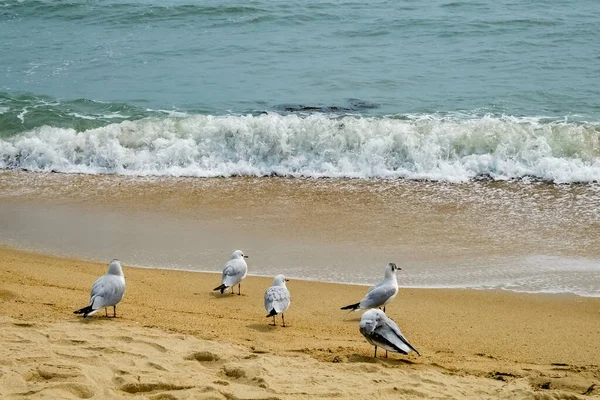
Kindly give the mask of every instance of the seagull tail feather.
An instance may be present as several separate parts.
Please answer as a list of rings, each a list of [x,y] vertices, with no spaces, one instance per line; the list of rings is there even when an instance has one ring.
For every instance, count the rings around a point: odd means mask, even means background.
[[[215,291],[219,290],[222,295],[227,288],[227,286],[223,284],[220,285],[220,286],[212,290]]]
[[[78,310],[74,311],[74,314],[84,314],[84,318],[88,316],[90,314],[95,312],[91,304],[87,306]]]
[[[91,305],[89,305],[85,307],[75,311],[74,310],[74,314],[86,314],[92,311],[93,310]]]
[[[341,307],[341,310],[349,310],[353,311],[359,309],[360,305],[360,302],[353,304],[343,307]]]
[[[276,316],[278,314],[276,310],[273,308],[270,312],[266,317],[268,318],[269,317]]]

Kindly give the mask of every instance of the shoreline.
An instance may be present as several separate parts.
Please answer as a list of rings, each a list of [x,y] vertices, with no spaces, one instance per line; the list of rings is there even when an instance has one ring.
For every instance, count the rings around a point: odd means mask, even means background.
[[[106,272],[107,264],[55,257],[0,247],[1,316],[24,323],[77,332],[77,327],[109,326],[113,329],[131,329],[141,335],[151,335],[146,329],[156,329],[171,334],[191,336],[208,346],[204,341],[241,347],[262,358],[299,361],[313,375],[317,366],[331,368],[334,373],[341,373],[348,367],[422,377],[435,372],[437,378],[454,382],[464,378],[472,384],[495,385],[500,382],[506,389],[523,390],[580,395],[593,385],[600,386],[597,362],[600,357],[600,344],[597,340],[600,330],[600,298],[580,298],[574,295],[527,294],[463,289],[402,289],[388,309],[388,315],[396,321],[409,341],[421,352],[422,357],[393,355],[386,359],[372,359],[372,348],[358,332],[359,313],[348,314],[338,308],[363,297],[365,286],[292,280],[287,284],[292,296],[292,304],[286,315],[287,328],[269,326],[262,304],[262,295],[271,282],[271,278],[247,277],[242,284],[242,296],[216,294],[211,290],[219,280],[217,274],[143,268],[124,266],[128,288],[123,301],[117,308],[118,319],[106,319],[101,315],[84,320],[73,315],[72,311],[87,301],[91,285],[97,277]],[[262,375],[264,380],[277,374],[269,370]],[[87,338],[92,344],[101,339]],[[343,393],[342,397],[352,397],[352,393]],[[592,388],[591,394],[598,395],[597,389]]]
[[[496,184],[451,185],[408,183],[396,184],[356,181],[334,182],[308,182],[304,180],[235,178],[225,179],[143,179],[116,176],[77,176],[0,171],[0,243],[29,250],[93,260],[105,260],[116,256],[125,262],[146,267],[219,272],[232,250],[240,248],[251,256],[252,272],[267,276],[275,275],[284,259],[287,274],[316,281],[373,284],[379,281],[383,265],[395,261],[404,268],[399,284],[411,288],[451,287],[510,289],[519,292],[570,292],[583,296],[600,294],[600,251],[597,245],[600,233],[597,217],[591,210],[596,207],[597,193],[589,188],[550,188],[537,185],[526,187]]]
[[[399,289],[420,290],[464,290],[500,292],[505,292],[519,294],[561,296],[572,296],[582,298],[600,298],[600,295],[587,295],[571,292],[539,292],[522,290],[522,291],[504,288],[486,287],[464,287],[458,286],[454,287],[446,286],[404,286],[399,283]],[[14,246],[4,243],[0,243],[0,248],[7,248],[26,253],[30,253],[45,256],[85,261],[92,263],[102,264],[101,260],[89,258],[85,258],[74,255],[49,253],[21,247]],[[221,271],[208,270],[190,269],[174,267],[159,267],[130,264],[126,264],[130,268],[171,271],[177,271],[193,273],[221,275]],[[307,278],[293,277],[293,280],[311,283],[322,283],[327,284],[356,286],[368,288],[377,282],[369,283],[348,282],[334,281],[329,281]],[[264,274],[259,274],[247,273],[248,278],[249,277],[270,279],[274,277]]]

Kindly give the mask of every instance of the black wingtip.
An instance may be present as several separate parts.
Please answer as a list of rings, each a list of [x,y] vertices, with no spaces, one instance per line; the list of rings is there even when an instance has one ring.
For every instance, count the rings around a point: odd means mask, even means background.
[[[400,335],[400,340],[404,343],[413,351],[418,355],[420,356],[420,354],[418,350],[412,346],[404,336]]]
[[[394,348],[399,353],[406,355],[409,353],[400,348],[390,341],[381,335],[375,333],[374,337],[377,340],[390,346]],[[420,354],[417,349],[416,349],[402,336],[400,337],[399,337],[402,342],[407,345],[410,349],[411,350],[415,352],[420,356]]]
[[[383,336],[379,334],[375,333],[372,338],[381,343],[384,343],[394,349],[393,351],[397,352],[401,354],[407,355],[408,353],[387,339]],[[412,346],[409,345],[409,346],[412,350]],[[402,341],[405,343],[407,342]]]
[[[266,318],[276,316],[278,314],[275,310],[274,307],[266,317],[268,317]]]
[[[360,303],[361,302],[357,303],[343,307],[341,307],[341,310],[355,310],[359,308]]]
[[[73,312],[75,314],[84,314],[84,317],[89,313],[92,311],[93,311],[92,306],[87,306],[85,307],[80,309]]]
[[[220,286],[213,289],[213,291],[218,291],[216,290],[220,291],[221,294],[223,294],[226,288],[227,287],[223,284],[220,285]]]
[[[417,355],[421,356],[418,350],[411,345],[407,340],[403,340],[411,350],[415,352]]]

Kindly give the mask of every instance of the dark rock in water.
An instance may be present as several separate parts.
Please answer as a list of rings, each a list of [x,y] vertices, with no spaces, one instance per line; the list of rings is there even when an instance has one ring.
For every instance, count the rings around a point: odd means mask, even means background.
[[[304,105],[287,104],[277,107],[287,112],[330,112],[344,110],[336,106],[320,106]]]
[[[319,112],[323,113],[342,112],[353,112],[376,108],[380,107],[377,104],[359,99],[348,99],[346,105],[314,105],[292,104],[284,104],[276,106],[275,108],[281,110],[288,112]]]
[[[471,180],[476,181],[480,181],[485,182],[494,181],[493,177],[489,174],[487,173],[483,173],[476,176]]]
[[[379,107],[379,105],[378,104],[358,99],[348,99],[348,103],[353,110],[360,111],[358,110],[375,109]]]

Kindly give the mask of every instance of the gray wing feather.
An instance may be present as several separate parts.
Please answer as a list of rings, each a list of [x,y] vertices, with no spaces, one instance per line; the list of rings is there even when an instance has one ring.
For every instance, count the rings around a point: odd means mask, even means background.
[[[369,288],[367,294],[379,287],[385,284],[385,280],[382,280],[373,286]]]
[[[93,306],[93,310],[115,305],[120,302],[124,294],[125,288],[124,282],[119,277],[111,275],[104,275],[97,280],[92,287],[89,305]]]
[[[376,332],[388,341],[406,353],[409,353],[411,350],[416,352],[418,355],[418,352],[408,341],[404,336],[395,322],[389,318],[386,318],[385,322],[380,326],[376,330]]]
[[[284,312],[288,308],[290,304],[290,296],[289,292],[286,287],[277,286],[273,286],[268,289],[265,293],[264,298],[265,309],[269,312],[274,309],[278,313]]]
[[[229,287],[233,286],[241,281],[245,276],[247,272],[247,267],[243,261],[235,259],[237,260],[230,260],[225,266],[223,272],[222,278],[222,282],[225,286]]]
[[[373,287],[361,301],[360,306],[361,309],[370,308],[375,308],[380,306],[384,304],[389,298],[395,294],[398,289],[391,285],[378,285]]]

